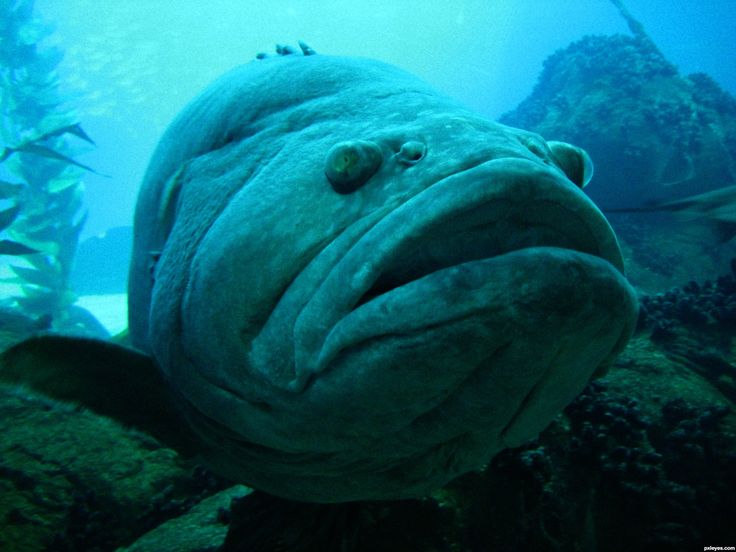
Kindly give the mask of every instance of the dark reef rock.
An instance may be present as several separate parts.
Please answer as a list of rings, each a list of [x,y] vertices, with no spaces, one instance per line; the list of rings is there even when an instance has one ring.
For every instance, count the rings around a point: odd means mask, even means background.
[[[183,514],[204,497],[222,487],[223,483],[201,468],[192,470],[177,455],[148,436],[122,428],[119,424],[72,406],[58,403],[5,386],[0,388],[0,550],[56,550],[60,551],[113,550],[169,519]]]
[[[378,550],[389,552],[450,552],[452,549],[446,539],[453,513],[430,498],[420,500],[355,502],[332,504],[316,504],[286,500],[256,491],[240,499],[233,500],[230,515],[230,529],[220,552],[271,552],[275,550],[310,552],[370,552]]]
[[[648,201],[671,200],[736,183],[736,101],[704,73],[681,77],[674,66],[662,57],[649,41],[637,37],[615,36],[587,36],[548,58],[532,94],[513,111],[504,115],[500,122],[536,131],[545,137],[569,141],[585,148],[594,160],[596,172],[588,193],[604,210],[640,206]]]
[[[560,440],[560,427],[546,431],[534,445],[503,452],[482,475],[469,477],[454,487],[454,492],[462,494],[467,505],[463,517],[463,550],[495,550],[532,549],[542,551],[595,549],[602,552],[641,549],[666,545],[672,550],[686,550],[712,538],[734,540],[736,532],[730,520],[736,513],[736,500],[730,490],[736,479],[734,457],[725,444],[729,436],[721,430],[720,423],[729,409],[720,405],[701,410],[680,399],[667,402],[656,419],[648,419],[638,410],[637,401],[608,390],[604,382],[591,385],[566,411],[570,424],[569,435]],[[679,421],[673,425],[673,413],[676,409]]]
[[[681,287],[676,287],[664,292],[651,295],[643,295],[640,299],[639,328],[651,327],[655,339],[668,336],[668,330],[679,324],[693,328],[731,330],[736,329],[736,257],[731,262],[731,274],[722,275],[714,281],[708,280],[701,284],[693,280]]]

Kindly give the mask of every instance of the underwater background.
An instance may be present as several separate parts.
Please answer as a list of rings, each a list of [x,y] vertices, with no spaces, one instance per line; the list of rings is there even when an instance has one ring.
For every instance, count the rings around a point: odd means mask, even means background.
[[[127,327],[125,295],[135,201],[143,174],[162,132],[183,106],[216,77],[280,43],[306,42],[321,54],[369,57],[396,64],[486,117],[586,148],[596,167],[586,192],[606,215],[621,242],[628,278],[640,294],[639,324],[634,338],[606,377],[595,381],[534,441],[496,456],[483,472],[464,476],[425,500],[367,505],[363,511],[307,521],[306,527],[348,525],[361,535],[357,550],[689,550],[708,545],[736,545],[736,415],[736,246],[736,61],[733,44],[736,4],[730,0],[676,3],[654,0],[621,4],[609,1],[307,2],[216,2],[0,0],[0,280],[0,348],[42,331],[107,338]],[[237,526],[238,501],[248,490],[188,464],[153,440],[91,413],[37,397],[6,392],[0,400],[0,550],[216,550],[263,549],[241,544],[252,525]],[[292,514],[284,504],[264,504],[263,527]],[[292,534],[272,549],[311,549]]]

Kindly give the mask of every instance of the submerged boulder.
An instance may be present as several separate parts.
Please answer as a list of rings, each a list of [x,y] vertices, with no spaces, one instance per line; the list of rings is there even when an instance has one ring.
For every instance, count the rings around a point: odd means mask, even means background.
[[[626,208],[664,199],[670,200],[707,191],[736,183],[736,100],[703,72],[682,77],[674,65],[667,61],[648,38],[641,33],[634,36],[588,36],[553,54],[546,61],[533,92],[518,107],[501,118],[501,122],[574,143],[588,151],[595,163],[596,174],[592,184],[586,191],[603,210]]]

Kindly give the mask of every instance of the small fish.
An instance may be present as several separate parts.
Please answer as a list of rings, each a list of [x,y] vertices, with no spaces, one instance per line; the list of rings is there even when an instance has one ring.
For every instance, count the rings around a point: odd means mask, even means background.
[[[686,197],[678,200],[656,203],[640,207],[606,210],[607,213],[658,212],[672,212],[680,214],[690,220],[701,220],[712,227],[720,243],[724,243],[736,236],[736,184],[704,193]]]

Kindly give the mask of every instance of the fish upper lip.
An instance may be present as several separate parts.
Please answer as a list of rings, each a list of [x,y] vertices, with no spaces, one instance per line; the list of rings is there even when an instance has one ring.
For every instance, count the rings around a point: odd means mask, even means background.
[[[582,191],[550,167],[527,159],[506,157],[487,161],[453,174],[438,181],[390,212],[358,239],[347,253],[333,268],[299,315],[294,327],[296,374],[289,386],[292,390],[302,390],[312,376],[324,369],[326,362],[323,346],[331,329],[343,318],[372,299],[433,272],[474,260],[486,259],[521,249],[545,246],[567,248],[599,257],[607,261],[623,273],[623,263],[615,236],[604,216]]]

